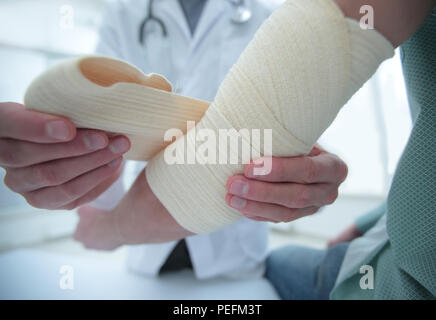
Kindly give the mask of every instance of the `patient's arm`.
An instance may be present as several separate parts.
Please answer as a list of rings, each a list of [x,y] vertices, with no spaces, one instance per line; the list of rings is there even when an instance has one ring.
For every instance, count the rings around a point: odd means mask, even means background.
[[[74,237],[77,241],[82,242],[84,246],[91,249],[106,250],[112,250],[122,245],[165,242],[180,239],[193,234],[184,229],[177,223],[154,195],[148,185],[144,169],[138,176],[136,180],[130,189],[115,209],[107,211],[88,206],[81,207],[78,211],[80,220],[75,232]]]
[[[335,0],[343,12],[345,16],[352,18],[359,21],[363,15],[359,9],[364,5],[369,5],[373,7],[374,11],[374,27],[388,39],[396,47],[400,45],[413,35],[425,18],[436,5],[436,0],[422,0],[418,1],[402,0]]]
[[[273,158],[273,165],[271,173],[265,177],[251,176],[252,164],[246,164],[245,169],[245,177],[238,175],[229,178],[229,185],[236,180],[243,178],[248,184],[248,194],[240,197],[247,198],[247,208],[240,208],[243,213],[249,212],[257,216],[252,220],[258,220],[278,222],[295,220],[303,216],[314,213],[318,208],[333,201],[332,194],[337,195],[339,186],[346,176],[347,168],[344,162],[336,156],[316,146],[309,155],[295,158]],[[164,242],[183,238],[192,234],[184,229],[177,223],[151,191],[146,179],[145,171],[142,171],[129,191],[115,209],[111,211],[106,211],[88,206],[81,207],[78,212],[80,219],[74,237],[88,248],[104,250],[111,250],[125,244],[134,244]],[[258,211],[250,211],[254,202]]]
[[[144,169],[139,175],[131,188],[114,211],[116,227],[123,244],[152,243],[169,241],[183,238],[192,235],[192,233],[182,228],[167,211],[153,193],[150,188],[147,181]]]

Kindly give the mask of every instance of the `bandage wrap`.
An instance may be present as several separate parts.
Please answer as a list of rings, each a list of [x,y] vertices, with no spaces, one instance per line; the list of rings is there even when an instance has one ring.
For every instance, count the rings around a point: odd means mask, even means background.
[[[147,76],[135,67],[123,61],[106,57],[85,56],[73,59],[66,60],[52,67],[32,81],[25,93],[24,102],[25,107],[32,110],[64,116],[68,118],[79,128],[92,128],[126,135],[131,143],[131,149],[123,157],[133,160],[147,161],[160,151],[165,145],[162,137],[169,128],[176,128],[183,132],[186,128],[186,120],[195,120],[200,119],[209,106],[208,102],[186,97],[172,93],[170,84],[163,77],[151,74]]]
[[[205,128],[214,130],[217,134],[219,129],[272,129],[272,155],[277,156],[294,156],[308,153],[319,137],[335,118],[340,109],[349,99],[370,77],[376,70],[381,62],[393,55],[393,46],[375,30],[363,30],[356,21],[344,17],[341,11],[332,0],[293,0],[285,3],[263,24],[221,85],[214,101],[196,127],[169,147],[177,148],[178,145],[185,144],[185,153],[194,151],[195,132]],[[225,204],[226,182],[231,175],[244,172],[242,164],[234,165],[194,164],[166,164],[163,150],[148,165],[147,176],[151,189],[179,224],[191,232],[198,233],[212,232],[241,218],[241,213]]]

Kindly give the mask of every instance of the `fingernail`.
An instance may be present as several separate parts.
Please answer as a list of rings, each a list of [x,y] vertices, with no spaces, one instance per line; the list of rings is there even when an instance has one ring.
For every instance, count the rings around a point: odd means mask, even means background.
[[[246,204],[246,200],[245,199],[233,196],[230,201],[230,206],[236,209],[240,209],[244,208]]]
[[[65,140],[69,138],[70,134],[70,128],[64,121],[56,120],[47,123],[45,129],[46,129],[46,133],[51,137],[58,140]]]
[[[129,144],[126,138],[120,137],[110,142],[109,147],[109,148],[114,154],[118,154],[126,152],[129,148]]]
[[[111,167],[117,167],[120,163],[122,160],[122,158],[120,157],[108,163],[108,166]]]
[[[84,142],[87,148],[91,150],[96,150],[104,148],[106,144],[106,142],[105,137],[100,134],[93,133],[89,134],[86,134],[84,138]]]
[[[246,194],[248,190],[248,183],[242,180],[236,180],[231,183],[229,190],[230,193],[236,195],[241,195],[241,196]]]

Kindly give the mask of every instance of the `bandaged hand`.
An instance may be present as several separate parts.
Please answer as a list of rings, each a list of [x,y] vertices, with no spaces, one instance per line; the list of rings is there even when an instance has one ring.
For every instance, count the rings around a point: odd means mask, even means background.
[[[272,158],[272,171],[267,175],[254,175],[255,163],[247,164],[244,168],[244,174],[235,175],[228,179],[226,186],[227,191],[226,201],[229,206],[241,212],[244,217],[257,221],[284,222],[289,222],[314,213],[318,211],[320,207],[333,203],[337,198],[339,185],[345,180],[348,171],[347,166],[339,157],[315,146],[308,155],[289,158]]]

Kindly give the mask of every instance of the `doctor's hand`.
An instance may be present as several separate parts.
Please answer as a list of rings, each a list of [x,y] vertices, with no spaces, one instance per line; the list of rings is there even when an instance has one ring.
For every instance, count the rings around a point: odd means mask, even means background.
[[[336,156],[316,146],[311,151],[309,155],[289,158],[272,158],[272,171],[268,175],[254,176],[253,171],[255,164],[251,163],[245,166],[243,175],[235,175],[228,179],[226,201],[228,205],[238,210],[247,218],[258,221],[283,222],[289,222],[317,212],[320,207],[333,203],[337,198],[339,185],[345,180],[348,170],[346,164]]]
[[[22,195],[31,206],[47,209],[72,209],[95,199],[103,192],[118,178],[121,168],[122,156],[130,147],[130,143],[126,137],[119,136],[110,138],[103,132],[95,130],[81,129],[76,129],[72,122],[64,118],[26,110],[22,105],[15,103],[0,103],[0,166],[7,170],[4,182],[11,190]]]

